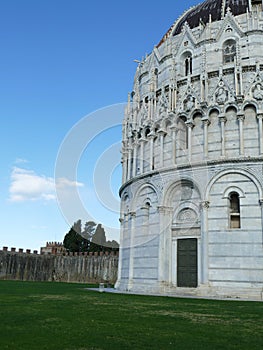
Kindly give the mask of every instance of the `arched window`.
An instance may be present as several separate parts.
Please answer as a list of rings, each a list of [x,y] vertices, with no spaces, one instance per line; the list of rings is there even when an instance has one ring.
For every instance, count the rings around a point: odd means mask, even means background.
[[[231,63],[235,61],[236,53],[236,42],[233,40],[228,40],[224,43],[223,48],[223,62],[224,64]]]
[[[241,227],[240,212],[240,201],[239,194],[236,192],[232,192],[229,196],[229,205],[230,223],[230,228],[239,228]]]
[[[191,75],[192,73],[192,58],[190,55],[186,57],[184,62],[185,70],[185,76]]]

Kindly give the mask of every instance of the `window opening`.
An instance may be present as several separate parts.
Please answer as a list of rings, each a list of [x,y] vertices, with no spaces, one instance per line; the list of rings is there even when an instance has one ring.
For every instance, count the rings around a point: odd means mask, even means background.
[[[231,193],[229,197],[230,203],[230,228],[239,228],[241,227],[240,218],[240,201],[238,193],[234,192],[232,193]]]
[[[226,63],[231,63],[235,61],[236,53],[236,42],[232,40],[228,40],[230,41],[225,42],[223,50],[223,62]]]
[[[193,57],[189,56],[185,59],[185,76],[187,76],[191,74],[192,74],[192,58]]]

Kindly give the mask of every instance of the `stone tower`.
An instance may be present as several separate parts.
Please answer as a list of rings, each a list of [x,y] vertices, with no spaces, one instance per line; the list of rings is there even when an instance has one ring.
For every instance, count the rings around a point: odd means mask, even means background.
[[[138,64],[123,123],[123,147],[122,151],[123,181],[120,191],[121,201],[121,243],[118,281],[115,288],[128,291],[178,295],[182,294],[242,297],[262,299],[263,281],[263,231],[262,227],[263,205],[263,131],[262,127],[263,109],[263,9],[261,0],[208,0],[191,8],[178,18],[151,53]]]

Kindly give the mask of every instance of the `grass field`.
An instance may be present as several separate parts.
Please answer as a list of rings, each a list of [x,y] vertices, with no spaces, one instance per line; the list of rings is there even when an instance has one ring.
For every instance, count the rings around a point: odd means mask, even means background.
[[[0,349],[24,350],[45,349],[68,350],[101,349],[198,349],[263,349],[263,304],[259,302],[224,301],[141,296],[100,293],[86,290],[87,285],[82,284],[48,283],[8,281],[0,281]]]

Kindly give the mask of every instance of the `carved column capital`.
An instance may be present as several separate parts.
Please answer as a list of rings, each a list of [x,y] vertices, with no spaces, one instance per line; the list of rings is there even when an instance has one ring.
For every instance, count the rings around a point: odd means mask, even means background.
[[[151,131],[148,135],[147,137],[150,139],[152,139],[156,138],[156,135],[154,131]]]
[[[164,129],[160,129],[156,132],[160,135],[166,135],[167,133]]]
[[[210,120],[206,117],[201,119],[203,123],[203,124],[208,125],[210,124]]]
[[[237,120],[242,121],[244,121],[245,117],[246,116],[242,113],[238,113],[237,116]]]
[[[147,139],[143,137],[141,137],[138,141],[139,143],[143,143],[147,141]]]
[[[221,123],[225,123],[227,119],[226,119],[225,115],[222,115],[222,114],[218,116],[219,119]]]
[[[194,123],[191,121],[186,121],[185,124],[187,127],[192,129],[194,127]]]
[[[200,203],[200,207],[203,211],[203,209],[208,209],[210,205],[210,202],[208,201],[203,201],[201,202]]]

